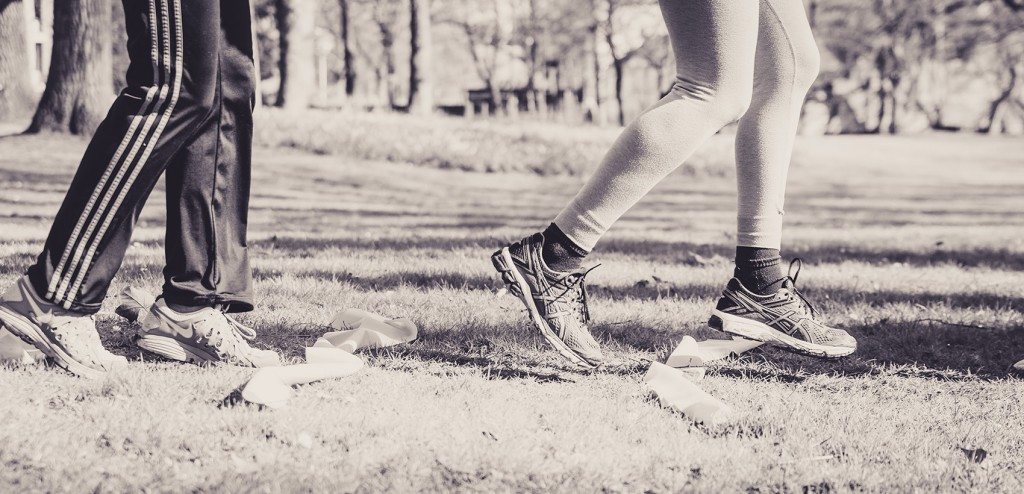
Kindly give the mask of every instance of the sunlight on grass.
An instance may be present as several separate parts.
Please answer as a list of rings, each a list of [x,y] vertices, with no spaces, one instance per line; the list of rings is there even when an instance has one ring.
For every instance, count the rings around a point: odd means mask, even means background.
[[[1023,425],[1020,404],[1024,383],[1008,370],[1024,353],[1024,225],[1018,201],[1024,193],[1021,156],[1009,140],[972,138],[976,147],[926,138],[831,138],[802,140],[794,166],[787,208],[786,254],[804,257],[806,268],[799,281],[825,319],[859,337],[860,349],[850,357],[828,363],[767,348],[712,367],[702,386],[740,411],[737,423],[714,428],[696,426],[657,405],[639,383],[647,361],[664,357],[681,337],[721,338],[704,323],[730,271],[735,189],[729,177],[729,136],[718,136],[706,150],[722,173],[681,172],[672,176],[621,221],[593,255],[602,265],[591,277],[595,336],[620,365],[586,373],[561,360],[527,324],[518,300],[501,294],[487,257],[499,244],[543,227],[581,183],[580,177],[525,173],[481,174],[446,169],[477,154],[419,160],[420,146],[447,152],[433,136],[404,150],[347,149],[349,136],[318,156],[292,150],[257,150],[250,239],[259,309],[241,318],[260,329],[260,342],[296,361],[337,310],[350,306],[413,319],[422,329],[417,343],[368,353],[368,369],[350,378],[300,387],[287,410],[221,406],[223,399],[251,374],[242,368],[178,366],[141,353],[130,341],[135,327],[112,315],[113,299],[98,319],[106,346],[134,360],[129,370],[93,383],[37,366],[1,368],[0,482],[21,490],[186,490],[294,490],[296,486],[345,491],[671,491],[829,492],[842,491],[1019,491],[1024,488]],[[7,286],[35,257],[85,142],[20,137],[0,140],[0,285]],[[479,135],[503,134],[491,161],[471,169],[561,171],[570,165],[542,157],[568,155],[581,164],[606,145],[604,134],[544,136],[546,132],[481,125]],[[162,191],[145,210],[114,291],[130,284],[158,291],[163,257]],[[337,117],[307,143],[288,144],[308,151],[351,117]],[[498,156],[532,138],[546,141],[538,150]],[[367,117],[361,140],[392,116]],[[579,154],[562,153],[562,145],[579,146]]]

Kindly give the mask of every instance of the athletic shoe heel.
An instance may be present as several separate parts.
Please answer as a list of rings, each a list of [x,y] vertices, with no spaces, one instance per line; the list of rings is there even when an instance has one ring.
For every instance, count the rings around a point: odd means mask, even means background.
[[[724,331],[724,327],[722,319],[716,315],[712,315],[708,320],[707,325],[712,329],[719,331]]]
[[[495,252],[491,257],[492,263],[497,272],[501,275],[502,280],[508,290],[517,297],[522,297],[522,292],[512,272],[513,267],[508,265],[506,257],[504,253],[506,249],[504,248]]]

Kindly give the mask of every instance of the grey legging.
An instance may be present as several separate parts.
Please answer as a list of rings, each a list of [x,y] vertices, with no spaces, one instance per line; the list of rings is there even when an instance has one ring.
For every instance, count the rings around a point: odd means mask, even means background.
[[[579,245],[590,250],[613,223],[722,127],[739,119],[736,149],[738,187],[738,244],[742,246],[780,248],[785,185],[802,103],[818,72],[819,56],[801,0],[660,0],[677,63],[677,76],[670,93],[644,112],[626,128],[583,189],[555,220],[555,224]]]

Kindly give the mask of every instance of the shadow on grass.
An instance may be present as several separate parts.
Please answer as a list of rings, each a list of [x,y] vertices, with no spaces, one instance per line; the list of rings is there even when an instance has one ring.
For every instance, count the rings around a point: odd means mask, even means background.
[[[914,321],[889,321],[884,331],[873,325],[858,325],[846,328],[859,340],[859,350],[853,355],[842,359],[824,360],[794,354],[768,346],[745,354],[740,360],[714,365],[708,373],[743,379],[772,380],[797,383],[812,375],[846,376],[851,377],[882,374],[948,380],[998,379],[1012,375],[1009,366],[1024,354],[1024,327],[1001,331],[958,328]],[[661,361],[684,333],[703,339],[723,339],[727,335],[702,327],[681,331],[654,331],[639,324],[621,325],[597,324],[592,329],[598,339],[631,349],[625,359],[620,351],[609,351],[609,357],[620,362],[594,371],[582,369],[560,360],[552,351],[538,357],[531,349],[521,353],[492,351],[507,339],[517,342],[540,338],[524,320],[493,325],[476,325],[470,330],[423,328],[418,341],[397,347],[363,352],[364,356],[387,368],[411,372],[430,372],[440,375],[450,374],[449,369],[431,370],[424,364],[435,363],[478,371],[488,379],[530,379],[542,382],[570,382],[593,372],[620,375],[634,375],[644,372],[646,365],[637,353]],[[261,326],[261,346],[268,346],[294,359],[321,334],[332,328],[316,325]],[[133,360],[164,360],[139,350],[131,340],[134,329],[121,330],[102,320],[99,327],[106,347]],[[469,338],[476,342],[473,349],[464,348]]]
[[[1009,375],[1009,366],[1024,354],[1024,327],[983,328],[969,327],[934,319],[893,318],[851,324],[839,323],[860,341],[859,352],[845,359],[822,361],[790,354],[774,349],[766,349],[764,355],[775,367],[763,374],[751,374],[751,370],[718,369],[719,374],[784,380],[807,374],[856,375],[892,373],[942,379],[997,378]],[[860,303],[876,306],[907,304],[931,305],[955,310],[986,309],[1018,312],[1024,305],[1024,296],[996,293],[968,293],[946,294],[887,291],[864,292],[849,288],[817,287],[809,295],[811,299],[843,306]],[[527,357],[487,354],[481,356],[457,349],[466,336],[457,328],[438,332],[426,327],[421,341],[403,352],[412,359],[480,369],[500,379],[528,378],[558,380],[533,369],[542,364]],[[381,276],[365,277],[316,269],[287,274],[333,279],[370,292],[407,287],[428,290],[494,290],[502,286],[496,276],[400,271]],[[654,328],[639,322],[600,322],[591,328],[597,338],[651,356],[671,348],[684,333],[703,338],[722,338],[699,323],[691,327]],[[712,301],[721,287],[704,284],[638,284],[630,286],[591,286],[596,312],[600,312],[601,299],[649,301],[667,299]],[[352,238],[317,240],[286,238],[257,243],[257,247],[314,252],[339,242],[352,248],[373,249],[451,248],[449,240],[442,243],[437,239],[419,239],[364,241]],[[267,329],[275,347],[293,353],[313,341],[325,328],[280,327]],[[982,248],[943,253],[963,265],[982,265],[982,261],[1004,268],[1024,263],[1019,259],[1011,261],[1008,251],[989,252]],[[473,335],[494,343],[507,338],[534,338],[523,317],[514,324],[473,329]],[[105,344],[134,360],[143,355],[130,340],[130,331],[103,327]],[[678,244],[612,241],[608,250],[633,251],[654,245],[653,255],[680,255],[674,251],[657,249]],[[13,254],[0,257],[0,274],[20,273],[33,259],[28,254]],[[151,276],[158,273],[149,266],[127,266],[122,276]],[[722,247],[704,244],[681,244],[704,251],[701,255],[725,255]],[[456,240],[464,246],[480,247],[488,238]],[[255,276],[264,278],[281,274],[274,271],[257,271]],[[917,263],[936,258],[917,254]],[[636,373],[637,369],[626,367],[622,374]],[[894,250],[875,254],[894,256]]]
[[[787,247],[785,256],[804,258],[807,262],[818,264],[854,261],[872,264],[906,264],[914,266],[927,266],[941,264],[953,264],[965,267],[987,267],[995,269],[1024,270],[1024,256],[1007,248],[977,247],[955,248],[935,247],[931,249],[914,250],[889,247],[871,247],[822,243],[811,245],[798,245]],[[464,238],[424,237],[372,239],[347,237],[321,238],[278,237],[254,241],[249,244],[255,249],[272,249],[314,253],[328,249],[372,250],[446,250],[480,248],[489,252],[514,240],[493,235],[478,235]],[[636,256],[637,258],[690,265],[700,265],[694,254],[704,258],[719,256],[730,260],[734,254],[734,245],[609,238],[600,244],[593,257],[598,260],[602,254],[619,254]]]
[[[1024,307],[1024,297],[991,292],[946,294],[938,293],[914,293],[889,290],[860,291],[852,288],[826,287],[815,287],[806,293],[811,300],[823,304],[848,305],[862,303],[872,306],[903,304],[930,306],[934,305],[956,309],[988,309],[1003,310],[1015,307]],[[411,271],[400,271],[378,276],[361,276],[333,271],[312,269],[308,270],[289,270],[288,274],[350,284],[362,291],[384,291],[407,287],[426,290],[435,289],[460,290],[499,290],[503,285],[497,276],[471,275],[456,272],[442,273],[426,273]],[[601,299],[647,301],[670,299],[684,300],[701,299],[715,299],[720,295],[723,285],[658,283],[649,283],[645,280],[630,286],[611,286],[592,284],[588,286],[588,291],[598,304]],[[282,275],[280,271],[256,269],[257,280]]]

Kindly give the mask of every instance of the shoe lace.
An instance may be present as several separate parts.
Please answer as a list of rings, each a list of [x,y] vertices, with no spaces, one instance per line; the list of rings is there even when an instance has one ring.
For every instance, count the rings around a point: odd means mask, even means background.
[[[802,259],[798,258],[793,258],[788,269],[787,277],[789,284],[789,292],[796,296],[799,300],[800,304],[807,309],[808,313],[814,318],[816,315],[816,311],[812,304],[810,303],[796,287],[796,283],[802,268]]]
[[[221,309],[219,313],[198,323],[206,326],[208,333],[208,342],[223,356],[231,357],[242,351],[246,351],[251,349],[249,342],[254,340],[256,336],[255,330],[241,323]]]
[[[565,301],[569,302],[579,321],[584,324],[588,323],[591,317],[589,310],[587,289],[585,283],[586,275],[601,265],[599,264],[581,272],[571,273],[557,280],[541,293],[541,296],[553,303]],[[556,295],[549,295],[549,291],[560,290]]]
[[[95,326],[95,315],[84,316],[62,321],[51,317],[47,322],[54,331],[57,338],[64,344],[74,348],[79,352],[86,352],[77,355],[77,358],[90,358],[94,361],[106,352]]]

